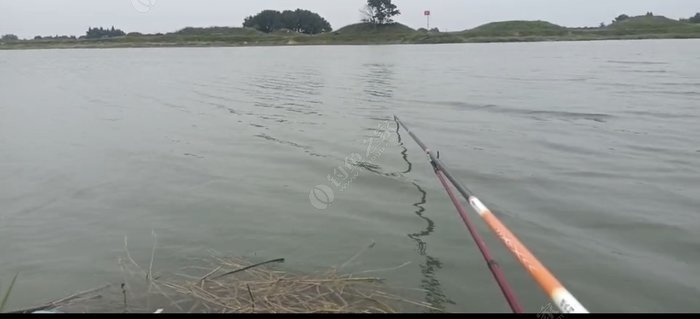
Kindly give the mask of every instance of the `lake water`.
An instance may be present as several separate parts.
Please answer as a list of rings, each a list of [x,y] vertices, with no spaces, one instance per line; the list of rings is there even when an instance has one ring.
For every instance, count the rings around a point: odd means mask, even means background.
[[[461,181],[474,191],[591,312],[700,312],[700,50],[700,41],[692,40],[625,41],[393,46],[343,46],[0,51],[0,291],[20,272],[10,303],[11,309],[29,306],[124,278],[117,259],[124,256],[125,235],[131,255],[139,264],[149,265],[154,232],[158,240],[153,270],[163,274],[176,273],[214,252],[260,260],[287,258],[283,270],[316,271],[340,265],[374,241],[374,245],[343,269],[349,273],[405,266],[376,274],[392,286],[418,289],[411,294],[449,312],[506,312],[510,311],[475,245],[421,150],[402,129],[399,142],[392,116],[398,115],[435,151]],[[475,214],[475,222],[528,312],[539,312],[550,300]],[[338,186],[327,178],[339,172],[348,158],[362,160]],[[333,191],[332,203],[309,195],[316,186]],[[377,139],[382,124],[389,129]]]

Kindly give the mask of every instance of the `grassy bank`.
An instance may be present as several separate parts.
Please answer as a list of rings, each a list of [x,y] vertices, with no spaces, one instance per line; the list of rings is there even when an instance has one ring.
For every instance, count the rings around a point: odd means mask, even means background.
[[[56,40],[52,39],[24,40],[0,43],[0,49],[84,48],[158,47],[244,46],[324,45],[418,44],[452,43],[560,41],[583,41],[625,39],[677,39],[700,38],[700,24],[696,24],[669,19],[661,16],[638,16],[606,26],[594,28],[569,28],[542,21],[509,21],[489,23],[472,29],[458,32],[431,32],[424,30],[416,30],[401,24],[380,25],[358,24],[347,26],[336,31],[317,35],[308,35],[291,32],[265,33],[250,29],[225,27],[197,28],[187,28],[173,33],[150,35],[133,33],[120,37],[100,39],[72,39]]]

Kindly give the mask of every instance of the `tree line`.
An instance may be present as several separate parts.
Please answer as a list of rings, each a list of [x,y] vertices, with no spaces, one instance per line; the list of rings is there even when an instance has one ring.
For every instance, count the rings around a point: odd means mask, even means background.
[[[58,36],[60,35],[57,35],[53,36],[36,36],[35,35],[34,40],[74,40],[78,39],[73,35],[69,36],[65,35]]]
[[[243,23],[243,27],[252,28],[263,32],[268,33],[280,30],[287,30],[307,34],[315,34],[333,31],[329,22],[318,14],[307,10],[298,9],[294,11],[288,10],[281,12],[273,10],[265,10],[254,16],[250,16],[245,19]]]
[[[682,19],[685,21],[692,23],[700,23],[700,11],[698,14],[697,12],[694,16],[687,19]]]
[[[125,32],[112,26],[111,28],[102,28],[104,27],[95,28],[89,27],[89,28],[85,35],[78,38],[73,35],[69,36],[65,35],[45,36],[40,36],[38,35],[33,38],[35,40],[66,40],[89,39],[94,39],[109,38],[113,37],[126,36]],[[0,40],[6,42],[14,41],[18,41],[20,39],[15,35],[11,34],[7,34],[0,37]]]
[[[333,30],[330,23],[324,18],[317,13],[307,10],[298,9],[294,10],[286,10],[281,12],[274,10],[265,10],[255,15],[244,18],[243,27],[256,29],[263,32],[268,33],[276,31],[285,30],[307,34],[316,34],[330,32]],[[365,6],[360,10],[362,15],[362,22],[378,25],[393,23],[393,17],[402,14],[392,0],[367,0]],[[125,32],[112,26],[111,28],[98,27],[98,28],[89,27],[85,35],[77,39],[99,39],[126,36]],[[75,40],[76,36],[38,36],[34,36],[34,40]],[[8,34],[0,36],[0,41],[7,42],[20,40],[17,36],[12,34]],[[128,35],[138,36],[142,34],[133,32]],[[700,20],[700,15],[695,17]]]
[[[700,12],[699,12],[694,15],[694,16],[687,19],[682,18],[678,21],[685,22],[696,23],[700,23]],[[621,14],[611,22],[616,23],[624,21],[631,18],[629,15],[625,14]],[[648,12],[644,15],[648,17],[654,16],[653,12]]]
[[[3,34],[1,38],[0,36],[0,41],[8,42],[15,41],[19,40],[17,36],[13,34],[5,34],[4,36]]]
[[[88,39],[95,39],[125,36],[125,32],[119,29],[115,29],[113,25],[110,29],[105,29],[101,27],[95,28],[90,27],[86,33],[85,38]]]
[[[243,23],[243,27],[255,29],[267,33],[284,30],[308,34],[317,34],[326,32],[330,32],[333,30],[329,22],[317,13],[306,10],[298,9],[294,11],[286,10],[281,12],[274,10],[265,10],[253,16],[246,17]],[[377,25],[393,23],[393,17],[402,14],[392,0],[367,0],[366,5],[360,10],[363,22]]]
[[[283,30],[308,34],[316,34],[333,31],[329,22],[317,13],[307,10],[297,9],[293,10],[286,10],[281,12],[273,10],[265,10],[255,15],[244,18],[243,27],[255,29],[267,33]],[[378,25],[394,23],[393,18],[401,13],[397,6],[390,0],[367,0],[366,4],[360,11],[362,15],[362,22]],[[85,35],[78,39],[95,39],[125,36],[125,32],[112,26],[111,28],[89,28]],[[56,36],[50,37],[35,36],[35,40],[49,39],[58,40],[74,40],[75,36]],[[696,23],[700,24],[700,11],[688,19],[680,18],[680,22]],[[0,37],[0,41],[7,42],[19,40],[17,36],[12,34],[5,34]],[[631,18],[628,14],[620,14],[611,23],[618,23]],[[645,16],[654,16],[653,12],[647,12]],[[130,35],[142,35],[139,33],[130,33]],[[599,27],[605,27],[605,23],[601,23]]]

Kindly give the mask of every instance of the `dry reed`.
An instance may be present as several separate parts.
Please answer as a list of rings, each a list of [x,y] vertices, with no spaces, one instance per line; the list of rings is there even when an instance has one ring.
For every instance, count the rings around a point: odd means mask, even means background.
[[[54,309],[63,312],[125,312],[232,313],[389,313],[431,311],[442,311],[425,302],[412,300],[390,293],[382,278],[363,276],[367,273],[394,270],[405,266],[409,263],[393,268],[367,271],[354,274],[342,274],[335,268],[316,274],[304,274],[281,271],[276,265],[285,261],[281,258],[256,263],[240,258],[223,258],[214,253],[208,261],[209,267],[195,265],[184,268],[197,270],[198,274],[177,274],[177,278],[164,278],[154,273],[153,268],[156,249],[156,235],[154,231],[153,236],[154,243],[148,268],[142,268],[129,254],[126,236],[124,242],[125,256],[118,261],[124,277],[121,283],[84,291],[34,307],[16,312],[29,312]],[[374,242],[339,267],[344,268],[368,249],[374,247]]]

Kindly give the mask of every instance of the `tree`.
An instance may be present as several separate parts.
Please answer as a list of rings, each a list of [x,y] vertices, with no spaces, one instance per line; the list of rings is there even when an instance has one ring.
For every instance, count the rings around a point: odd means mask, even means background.
[[[329,22],[316,13],[306,10],[298,9],[294,11],[288,10],[281,12],[271,10],[266,10],[261,12],[254,16],[250,16],[244,20],[243,26],[249,28],[253,28],[263,32],[270,33],[282,29],[287,29],[296,32],[308,34],[315,34],[333,31]]]
[[[618,22],[620,22],[626,20],[630,18],[629,16],[625,14],[622,14],[615,18],[615,21],[614,19],[613,23]]]
[[[63,35],[59,36],[60,35],[48,36],[42,36],[38,35],[33,38],[35,40],[76,40],[76,37],[74,36]]]
[[[294,13],[297,19],[293,19],[294,23],[286,26],[287,28],[292,27],[296,27],[296,31],[299,32],[309,34],[315,34],[332,31],[332,28],[329,22],[316,13],[306,10],[297,9]]]
[[[393,21],[392,17],[396,16],[401,14],[396,5],[392,3],[392,0],[368,0],[366,5],[361,11],[363,17],[362,21],[374,24],[383,24],[392,23]]]
[[[123,36],[127,35],[121,29],[115,29],[113,25],[110,29],[105,29],[101,27],[99,28],[94,28],[90,27],[86,33],[85,38],[90,39],[95,39],[115,37]]]
[[[301,21],[298,13],[299,9],[298,8],[297,12],[289,10],[283,11],[280,16],[281,22],[284,28],[297,32],[300,32],[301,26]]]
[[[696,13],[696,15],[688,19],[688,22],[693,23],[700,23],[700,13]]]
[[[281,25],[281,13],[277,11],[271,10],[264,10],[255,16],[251,16],[245,19],[243,25],[244,27],[253,28],[261,31],[267,33],[280,29]]]
[[[365,23],[376,24],[378,24],[375,17],[375,12],[373,8],[368,5],[370,4],[366,4],[361,10],[360,8],[360,12],[362,16],[361,21]]]
[[[647,12],[646,15],[648,17],[652,17],[653,15],[653,13],[651,12]]]
[[[19,39],[16,35],[12,34],[5,34],[7,35],[3,35],[0,39],[3,41],[18,41]]]
[[[605,28],[606,26],[604,22],[601,22],[599,26],[599,28]]]

